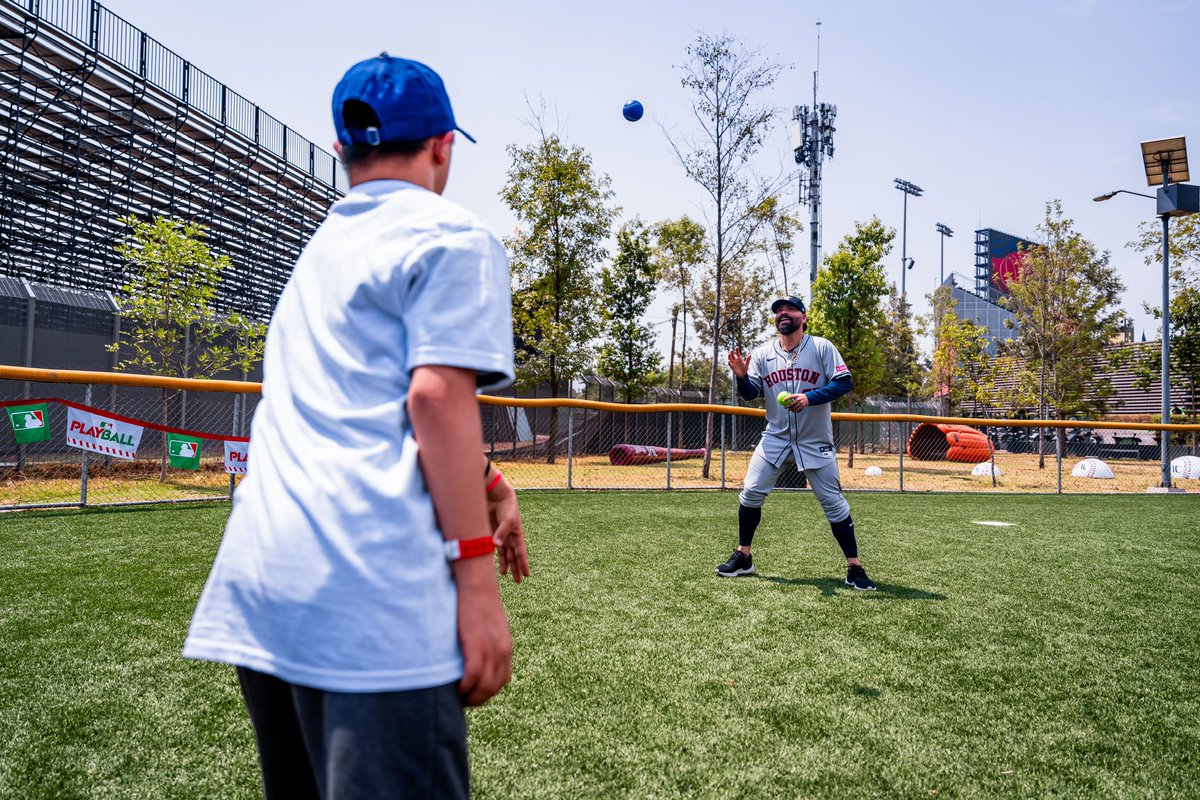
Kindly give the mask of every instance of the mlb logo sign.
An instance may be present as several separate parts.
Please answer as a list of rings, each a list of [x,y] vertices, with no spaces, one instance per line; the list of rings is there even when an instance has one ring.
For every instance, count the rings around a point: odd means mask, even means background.
[[[36,404],[34,405],[10,406],[5,408],[17,442],[21,444],[48,440],[52,437],[48,422],[47,404]]]
[[[193,470],[198,470],[200,466],[201,439],[196,437],[173,433],[167,433],[167,442],[169,462],[172,467]]]
[[[41,409],[24,412],[13,416],[13,420],[14,430],[21,431],[43,428],[45,424],[45,414]]]

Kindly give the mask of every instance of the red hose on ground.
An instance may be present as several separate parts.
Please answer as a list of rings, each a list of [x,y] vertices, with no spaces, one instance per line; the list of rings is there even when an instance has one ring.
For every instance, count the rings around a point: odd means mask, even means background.
[[[618,466],[648,464],[665,462],[668,458],[668,448],[625,444],[618,444],[613,446],[609,452],[610,464]],[[703,457],[706,451],[702,449],[688,449],[670,448],[670,460],[675,461],[693,458]]]

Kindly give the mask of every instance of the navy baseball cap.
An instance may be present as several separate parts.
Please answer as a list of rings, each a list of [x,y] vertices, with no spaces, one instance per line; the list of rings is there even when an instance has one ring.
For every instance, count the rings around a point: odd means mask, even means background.
[[[772,313],[777,313],[780,306],[786,303],[794,306],[800,310],[800,312],[806,314],[806,308],[803,300],[795,296],[787,296],[789,297],[780,298],[774,301],[771,306]]]
[[[391,142],[416,141],[455,130],[472,142],[477,141],[457,125],[443,81],[435,71],[420,62],[392,57],[385,52],[377,57],[357,63],[348,70],[334,90],[332,102],[333,117],[338,140],[342,145],[365,144],[373,146]],[[350,127],[359,124],[353,118],[348,126],[346,119],[347,102],[361,103],[370,108],[378,119],[378,126]]]

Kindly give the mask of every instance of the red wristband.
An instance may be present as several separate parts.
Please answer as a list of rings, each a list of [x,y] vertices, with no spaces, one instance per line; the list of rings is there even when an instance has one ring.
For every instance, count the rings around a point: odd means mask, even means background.
[[[497,468],[495,477],[486,488],[485,493],[489,493],[496,487],[503,476],[499,469]]]
[[[459,539],[447,540],[444,544],[446,557],[449,562],[489,555],[494,552],[495,545],[491,536],[485,536],[469,539]]]

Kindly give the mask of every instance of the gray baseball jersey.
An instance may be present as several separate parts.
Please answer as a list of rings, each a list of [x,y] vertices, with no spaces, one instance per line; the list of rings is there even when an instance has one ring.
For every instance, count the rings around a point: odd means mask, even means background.
[[[764,456],[773,466],[779,466],[790,452],[799,469],[819,468],[836,460],[831,417],[831,403],[808,407],[798,412],[791,412],[777,402],[777,396],[782,390],[794,395],[826,386],[833,378],[851,374],[836,346],[826,339],[805,334],[799,346],[790,351],[784,350],[778,337],[751,352],[747,376],[764,397],[767,425],[759,445]]]

